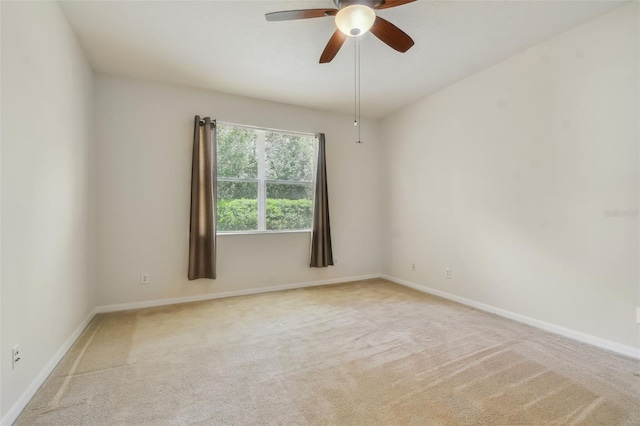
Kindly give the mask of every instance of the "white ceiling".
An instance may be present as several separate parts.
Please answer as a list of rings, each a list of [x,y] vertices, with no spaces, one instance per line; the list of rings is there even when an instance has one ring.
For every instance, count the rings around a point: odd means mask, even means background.
[[[97,71],[189,86],[307,107],[345,113],[353,112],[354,46],[350,38],[330,64],[319,64],[318,59],[335,27],[332,17],[283,22],[267,22],[263,14],[280,10],[333,7],[332,0],[219,0],[215,1],[61,1],[62,7],[86,52],[93,67]],[[441,1],[419,0],[410,4],[377,12],[406,32],[415,40],[415,46],[403,54],[394,51],[369,33],[361,37],[362,83],[362,116],[381,118],[404,106],[544,40],[604,13],[622,4],[616,1]]]

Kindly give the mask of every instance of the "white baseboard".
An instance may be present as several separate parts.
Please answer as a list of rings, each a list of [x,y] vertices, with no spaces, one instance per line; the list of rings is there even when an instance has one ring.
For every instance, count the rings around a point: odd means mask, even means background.
[[[12,425],[39,389],[68,351],[92,320],[96,313],[95,308],[89,314],[80,324],[49,361],[5,415],[0,422],[0,426],[8,426]]]
[[[637,359],[640,359],[640,349],[614,342],[560,326],[529,317],[459,296],[402,279],[383,274],[379,277],[416,290],[422,292],[434,295],[488,312],[553,333],[623,355]]]
[[[231,291],[190,296],[174,298],[159,299],[147,301],[97,306],[96,313],[104,313],[168,305],[216,299],[230,297],[247,295],[310,287],[350,282],[378,278],[382,275],[378,274],[369,274],[371,275],[352,276],[326,280],[299,283],[295,283],[273,286]]]

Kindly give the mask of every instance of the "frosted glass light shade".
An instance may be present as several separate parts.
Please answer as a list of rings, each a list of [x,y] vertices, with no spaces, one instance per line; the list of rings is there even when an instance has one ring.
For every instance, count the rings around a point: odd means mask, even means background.
[[[362,5],[351,5],[340,10],[335,17],[336,24],[339,30],[346,35],[354,37],[359,36],[367,32],[372,26],[376,18],[375,12],[369,7]]]

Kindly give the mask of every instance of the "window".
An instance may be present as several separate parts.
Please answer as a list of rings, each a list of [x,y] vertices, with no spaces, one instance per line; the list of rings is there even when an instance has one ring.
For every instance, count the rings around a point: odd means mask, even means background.
[[[217,221],[218,232],[300,230],[308,230],[312,227],[314,186],[313,182],[316,150],[316,140],[314,136],[287,133],[218,123],[217,132],[218,197]]]

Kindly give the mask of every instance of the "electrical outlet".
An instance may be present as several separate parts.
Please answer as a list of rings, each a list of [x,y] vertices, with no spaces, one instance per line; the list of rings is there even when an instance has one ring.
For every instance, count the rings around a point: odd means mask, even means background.
[[[413,271],[417,270],[416,269],[415,263],[412,263],[411,266],[411,270]]]
[[[143,284],[149,284],[150,282],[149,274],[147,273],[142,273],[140,277],[140,283]]]
[[[452,277],[452,270],[449,266],[448,268],[446,268],[445,272],[445,276],[447,279],[451,279]]]
[[[640,323],[640,307],[638,307],[636,311],[636,320],[639,325]]]
[[[20,349],[19,345],[17,345],[12,348],[12,369],[15,369],[16,366],[21,359]]]

